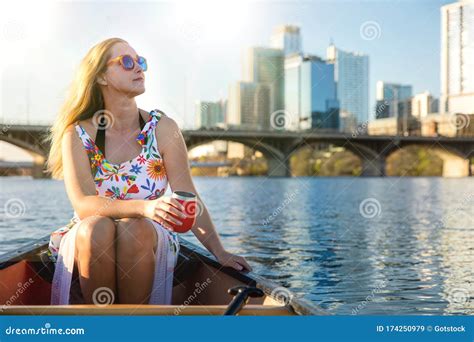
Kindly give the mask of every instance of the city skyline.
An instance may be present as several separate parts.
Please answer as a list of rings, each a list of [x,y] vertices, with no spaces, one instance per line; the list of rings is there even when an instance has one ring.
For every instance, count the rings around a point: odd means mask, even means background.
[[[196,101],[215,101],[227,97],[228,84],[241,79],[241,53],[250,46],[270,46],[273,28],[286,23],[298,25],[301,29],[303,52],[323,56],[330,41],[342,49],[370,55],[369,96],[369,120],[374,120],[375,86],[377,79],[396,83],[413,84],[414,94],[427,90],[437,98],[440,92],[440,7],[454,1],[435,1],[414,3],[380,3],[364,4],[312,2],[275,4],[252,3],[219,5],[214,2],[205,2],[200,5],[188,3],[148,3],[136,8],[143,18],[163,18],[160,30],[153,24],[131,18],[131,24],[124,28],[117,19],[124,15],[126,6],[109,6],[105,3],[59,3],[33,8],[35,24],[28,15],[19,18],[14,14],[21,9],[18,5],[11,5],[11,10],[0,14],[5,29],[2,38],[7,47],[18,58],[2,63],[0,97],[3,120],[7,122],[13,119],[51,122],[54,118],[78,62],[92,45],[110,36],[122,36],[150,60],[150,68],[147,75],[147,93],[137,98],[138,105],[148,110],[158,107],[174,118],[182,128],[193,128],[195,123],[194,108]],[[50,54],[55,54],[55,64],[48,68],[39,67],[48,64]],[[104,21],[100,14],[101,7],[109,12]],[[28,57],[33,49],[40,47],[33,59]],[[397,27],[396,18],[404,22],[403,26]],[[145,38],[155,36],[153,45]],[[128,28],[140,25],[140,31]],[[167,16],[176,19],[171,24]],[[216,25],[220,25],[221,32],[216,31]],[[419,19],[417,13],[425,13]],[[243,15],[239,20],[232,17]]]
[[[402,72],[401,75],[405,74],[407,76],[394,76],[401,73],[392,73],[389,69],[381,73],[378,65],[384,57],[374,51],[374,44],[383,47],[387,45],[386,39],[391,39],[393,46],[400,44],[401,38],[408,39],[411,37],[403,35],[402,30],[400,28],[399,40],[393,40],[394,28],[389,22],[384,19],[385,16],[373,15],[383,7],[392,10],[394,16],[404,13],[408,16],[412,15],[408,10],[407,4],[400,3],[395,6],[388,4],[374,4],[367,6],[360,4],[356,6],[362,14],[351,20],[353,24],[357,23],[360,25],[352,25],[348,22],[350,29],[345,30],[350,31],[352,36],[358,37],[357,42],[347,43],[345,38],[340,34],[344,31],[337,27],[345,25],[332,23],[331,28],[331,32],[324,32],[328,28],[323,26],[318,29],[314,29],[314,24],[305,22],[306,17],[303,12],[313,10],[315,17],[324,13],[330,14],[333,9],[328,3],[315,2],[290,5],[269,4],[265,9],[271,17],[277,18],[277,16],[282,9],[289,9],[288,14],[281,19],[272,23],[265,24],[265,22],[270,21],[268,17],[262,16],[261,22],[251,26],[256,26],[261,25],[261,29],[252,31],[255,35],[255,39],[241,39],[245,41],[251,41],[251,44],[242,44],[238,50],[244,49],[249,46],[271,46],[270,37],[274,27],[285,23],[292,24],[291,21],[300,26],[303,43],[303,49],[306,53],[315,54],[321,56],[325,56],[325,51],[331,39],[338,46],[345,50],[352,51],[357,51],[367,54],[371,57],[371,69],[369,95],[370,96],[369,107],[373,107],[375,95],[374,92],[376,80],[383,80],[388,82],[413,84],[415,93],[422,92],[428,90],[438,98],[440,90],[439,70],[440,60],[439,32],[440,30],[440,6],[453,1],[440,1],[434,2],[435,6],[423,2],[416,4],[412,4],[413,8],[425,6],[425,10],[431,9],[431,17],[423,17],[429,21],[424,26],[426,30],[429,26],[433,36],[426,36],[427,48],[429,40],[437,42],[434,53],[430,59],[419,63],[424,65],[426,64],[434,66],[433,72],[437,75],[434,78],[427,74],[426,81],[422,82],[415,77],[407,77],[411,74],[407,72]],[[240,78],[240,53],[233,55],[229,53],[227,58],[235,62],[227,75],[223,75],[227,81],[221,81],[213,73],[206,73],[207,77],[201,77],[202,73],[196,70],[193,78],[198,82],[203,84],[204,88],[211,88],[204,79],[210,76],[218,82],[217,91],[207,90],[198,90],[202,95],[197,96],[187,95],[191,109],[195,100],[217,100],[221,97],[225,97],[226,91],[229,83]],[[78,59],[83,56],[86,50],[103,37],[116,35],[121,36],[124,30],[119,29],[114,21],[114,16],[121,14],[121,8],[111,9],[111,14],[107,21],[106,29],[101,30],[80,39],[83,41],[69,42],[72,48],[70,53],[75,53],[81,50],[81,54],[68,59],[63,56],[64,63],[73,68],[77,65]],[[26,51],[26,47],[20,47],[28,38],[32,34],[27,27],[23,27],[21,22],[17,18],[14,22],[14,12],[1,14],[6,23],[7,32],[10,32],[8,37],[3,37],[14,52],[18,49]],[[53,21],[58,20],[55,16],[59,15],[72,10],[77,9],[76,22],[85,21],[87,15],[91,14],[90,23],[90,31],[95,26],[99,24],[95,20],[97,16],[90,12],[90,8],[85,4],[68,4],[61,4],[51,5],[54,10],[49,16]],[[359,31],[364,23],[368,23],[371,21],[378,23],[380,30],[373,39],[369,40],[362,38]],[[28,77],[23,72],[13,71],[7,67],[12,67],[9,60],[2,68],[3,77],[3,88],[9,83],[9,78],[13,75],[20,81]],[[60,94],[56,94],[54,99],[61,98],[61,93],[67,85],[68,81],[72,78],[72,72],[70,73],[61,73],[63,77],[57,81],[62,87],[52,86],[51,90],[58,89]],[[30,108],[31,116],[39,119],[46,120],[54,118],[54,109],[57,110],[57,106],[52,105],[50,110],[41,112],[41,115],[34,111],[34,108]],[[133,39],[138,33],[131,31],[126,37],[135,48],[140,51],[147,47],[143,43],[144,39]],[[166,11],[158,11],[160,15],[166,12],[177,10],[172,4],[158,4],[146,4],[151,8],[155,7],[155,12],[160,9],[166,9]],[[189,125],[194,121],[187,117],[178,106],[173,114]],[[340,5],[335,3],[334,6],[338,5],[339,19],[345,19],[347,15],[346,11],[352,4],[345,4],[346,10],[342,9]],[[179,102],[185,95],[180,93],[180,96],[170,95],[168,102]],[[2,111],[5,108],[7,112],[13,112],[16,108],[10,104],[2,103]],[[189,37],[175,43],[194,45],[192,43],[193,37]],[[36,75],[33,71],[30,85],[33,89],[38,82]],[[158,86],[147,80],[147,85],[149,85],[147,92],[153,92]],[[39,106],[36,94],[30,94],[32,105]],[[198,24],[199,20],[195,20],[196,27],[190,26],[190,31],[193,27],[195,35],[200,34]],[[3,89],[4,95],[1,99],[10,99],[8,90]],[[400,59],[399,65],[389,64],[393,67],[399,69],[403,63],[403,59]],[[54,46],[54,39],[51,39],[49,43],[57,49],[61,47],[58,40],[58,46]],[[145,94],[143,96],[147,103],[153,106],[153,102],[149,100]],[[78,37],[76,32],[72,31],[70,38],[74,39]],[[160,67],[166,67],[167,60],[160,61]],[[39,8],[39,22],[44,15]],[[188,105],[183,106],[189,115],[189,110]],[[169,39],[180,37],[163,37],[159,39]],[[23,87],[17,86],[11,90],[19,90]],[[412,50],[411,52],[414,56],[419,51]],[[197,50],[201,51],[205,44],[204,43]],[[17,33],[11,32],[16,29],[22,31]],[[58,65],[58,69],[64,69],[64,66]],[[249,29],[253,29],[245,23],[243,24]],[[67,38],[67,30],[62,38]],[[167,53],[172,54],[173,50],[169,49]],[[168,60],[171,68],[175,66]],[[221,40],[216,39],[216,43],[221,43]],[[163,91],[163,98],[168,91]],[[28,63],[33,67],[35,62]],[[63,54],[67,52],[63,46]],[[435,7],[437,13],[432,13]],[[179,48],[174,51],[179,54]],[[228,63],[222,60],[223,65]],[[156,66],[153,72],[157,73]],[[253,17],[252,20],[257,20],[258,18]],[[397,54],[395,50],[390,53]],[[261,12],[264,8],[258,8]],[[407,70],[411,68],[407,64]],[[258,7],[255,3],[252,6]],[[159,70],[160,73],[165,70]],[[157,96],[161,97],[159,92]],[[7,119],[10,116],[5,115]],[[103,5],[99,2],[99,6]],[[244,31],[241,35],[245,35]],[[219,58],[223,56],[215,56]],[[25,107],[23,103],[21,106]]]

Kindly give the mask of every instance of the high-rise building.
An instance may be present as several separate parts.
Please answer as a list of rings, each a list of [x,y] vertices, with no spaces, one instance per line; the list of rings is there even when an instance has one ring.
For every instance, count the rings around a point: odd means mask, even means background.
[[[319,57],[311,55],[294,54],[285,58],[285,109],[290,121],[289,129],[308,129],[312,128],[329,129],[339,129],[339,104],[337,100],[336,89],[336,84],[334,78],[334,64],[326,62]]]
[[[392,83],[382,82],[384,81],[378,81],[376,85],[376,100],[385,100],[389,101],[396,100],[404,100],[410,98],[412,95],[412,85],[404,85]]]
[[[474,113],[474,0],[465,0],[450,4],[441,7],[441,97],[440,112],[444,114],[469,114]]]
[[[438,111],[438,100],[431,95],[428,91],[422,92],[424,93],[417,94],[412,98],[411,111],[411,115],[419,119],[423,118],[430,114],[437,113]]]
[[[243,60],[243,71],[244,81],[253,83],[266,84],[270,86],[270,113],[284,109],[284,55],[283,50],[263,47],[251,47],[246,50]]]
[[[339,103],[341,122],[341,130],[349,132],[355,130],[357,125],[364,125],[368,122],[369,102],[369,57],[363,54],[351,52],[347,52],[336,48],[332,43],[327,49],[327,60],[334,64],[335,79],[337,86],[337,97]]]
[[[290,25],[282,25],[274,28],[271,38],[271,47],[283,50],[285,55],[289,55],[295,53],[300,53],[302,50],[301,38],[300,29],[298,26]]]
[[[404,85],[384,82],[379,80],[376,85],[376,119],[386,118],[391,117],[398,117],[402,114],[399,110],[401,103],[404,103],[412,97],[412,85]]]
[[[216,102],[204,101],[198,101],[195,108],[196,112],[197,126],[198,128],[223,127],[225,124],[226,100],[221,100]]]
[[[270,84],[238,81],[230,85],[229,90],[229,95],[227,109],[227,125],[231,128],[238,128],[264,130],[270,129],[270,117],[271,113],[270,108],[270,96],[271,88]]]

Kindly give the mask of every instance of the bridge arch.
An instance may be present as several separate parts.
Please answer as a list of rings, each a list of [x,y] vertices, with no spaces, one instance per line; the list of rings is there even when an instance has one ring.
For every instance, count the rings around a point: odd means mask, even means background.
[[[39,147],[31,144],[29,142],[6,135],[0,135],[0,141],[10,144],[19,148],[23,150],[29,154],[32,158],[33,162],[33,166],[32,175],[35,178],[43,178],[47,176],[43,173],[44,167],[47,157],[47,151],[45,151]]]
[[[268,176],[276,177],[281,176],[290,176],[289,161],[284,152],[271,145],[255,139],[245,138],[232,138],[220,137],[218,138],[212,137],[192,141],[194,143],[186,142],[188,150],[190,150],[196,147],[216,141],[220,140],[225,141],[239,143],[256,150],[262,153],[267,162],[268,168]]]
[[[374,150],[367,146],[353,142],[347,142],[347,140],[337,140],[335,141],[331,140],[319,139],[317,140],[313,140],[309,142],[298,142],[289,148],[289,157],[296,153],[306,146],[313,146],[320,143],[330,144],[338,147],[342,147],[349,151],[359,158],[362,164],[362,176],[385,176],[385,157],[380,155]]]
[[[447,146],[433,145],[433,143],[407,142],[399,146],[394,146],[387,150],[385,154],[386,155],[386,159],[401,149],[413,146],[428,148],[435,153],[435,155],[441,159],[443,163],[442,177],[466,177],[470,175],[470,155],[472,155],[472,151],[466,155],[465,153],[451,146]]]
[[[47,151],[45,151],[39,147],[35,145],[33,145],[26,141],[12,137],[4,135],[0,135],[0,141],[2,141],[8,143],[12,145],[20,148],[24,150],[33,156],[41,157],[46,158],[47,156]]]

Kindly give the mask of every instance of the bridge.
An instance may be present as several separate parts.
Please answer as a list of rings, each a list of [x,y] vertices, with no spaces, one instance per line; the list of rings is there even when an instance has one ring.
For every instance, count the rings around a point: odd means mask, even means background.
[[[322,143],[343,147],[358,156],[362,163],[362,176],[385,176],[385,160],[393,153],[407,146],[416,145],[427,147],[434,151],[443,161],[443,177],[461,177],[471,175],[470,161],[474,154],[474,136],[454,137],[394,136],[336,133],[324,133],[316,131],[260,131],[238,130],[183,130],[182,133],[186,143],[188,150],[198,146],[218,140],[237,142],[261,152],[267,160],[269,177],[291,176],[289,162],[292,155],[302,148]],[[33,177],[45,177],[43,170],[49,147],[44,143],[43,139],[49,128],[47,125],[16,125],[0,124],[0,141],[4,141],[23,149],[32,155],[34,164],[33,171]]]

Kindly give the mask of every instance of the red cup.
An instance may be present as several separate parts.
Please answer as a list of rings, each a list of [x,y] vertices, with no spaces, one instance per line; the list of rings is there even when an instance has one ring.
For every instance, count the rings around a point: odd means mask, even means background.
[[[176,233],[185,233],[191,229],[194,225],[196,220],[196,196],[194,193],[185,191],[174,191],[171,197],[175,199],[179,202],[184,206],[184,213],[186,216],[186,218],[177,217],[174,215],[178,220],[182,222],[182,225],[177,225],[173,223],[170,223]]]

